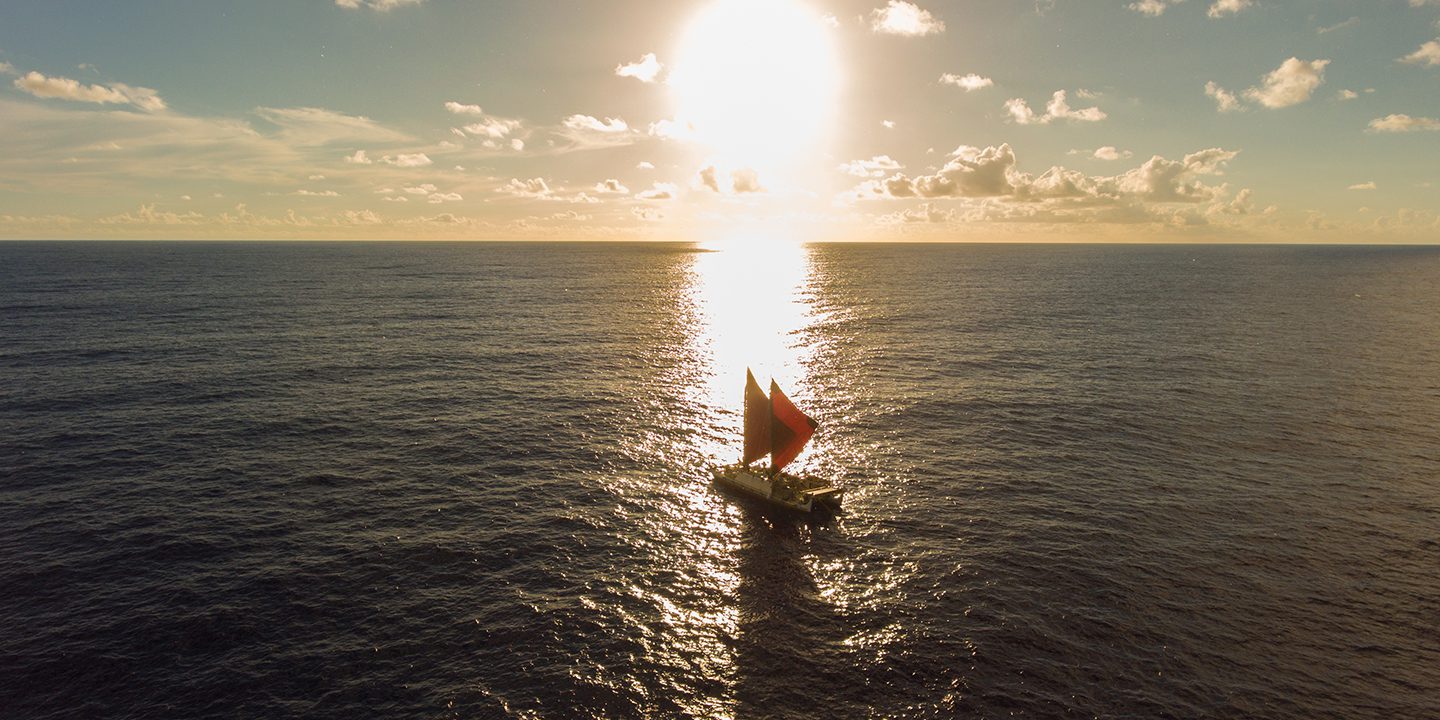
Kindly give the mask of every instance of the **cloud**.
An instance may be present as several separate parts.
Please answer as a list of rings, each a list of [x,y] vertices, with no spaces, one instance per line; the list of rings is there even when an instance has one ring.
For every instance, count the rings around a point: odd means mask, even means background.
[[[603,194],[626,194],[630,191],[619,180],[613,179],[608,179],[596,184],[595,188],[596,192]]]
[[[967,146],[958,148],[952,159],[934,175],[911,178],[899,173],[868,183],[876,194],[897,198],[914,197],[932,198],[941,197],[985,197],[1011,194],[1015,190],[1009,179],[1015,165],[1015,157],[1009,143],[997,147],[988,147],[983,150]]]
[[[1295,57],[1291,57],[1283,62],[1280,67],[1264,76],[1262,87],[1253,87],[1245,91],[1245,97],[1268,108],[1276,109],[1293,106],[1308,101],[1315,89],[1324,83],[1324,71],[1330,60],[1302,61]]]
[[[288,142],[304,146],[315,146],[346,141],[401,142],[412,140],[409,136],[381,125],[366,117],[348,115],[325,109],[312,107],[284,108],[259,107],[254,110],[255,114],[280,128],[280,137]]]
[[[1427,66],[1433,66],[1440,65],[1440,39],[1425,42],[1414,52],[1399,59],[1399,62]]]
[[[1047,124],[1056,120],[1068,120],[1076,122],[1097,122],[1104,119],[1108,116],[1096,107],[1074,110],[1068,106],[1065,90],[1057,90],[1047,105],[1046,114],[1037,116],[1023,99],[1013,98],[1007,101],[1004,106],[1012,121],[1020,125]]]
[[[160,225],[193,225],[203,223],[206,217],[194,211],[182,214],[166,211],[158,211],[155,203],[146,205],[142,203],[136,212],[129,212],[101,218],[96,221],[100,224],[137,224]]]
[[[1131,150],[1120,151],[1113,146],[1102,146],[1094,151],[1092,157],[1099,160],[1112,161],[1128,158],[1132,156]]]
[[[304,189],[300,189],[291,194],[300,196],[317,197],[340,197],[340,193],[333,190],[315,191]]]
[[[448,101],[443,105],[447,110],[453,114],[464,114],[480,116],[486,115],[480,105],[468,104],[464,104],[453,101]]]
[[[1372,132],[1398,133],[1405,132],[1430,131],[1440,131],[1440,120],[1424,117],[1414,117],[1404,114],[1392,114],[1384,117],[1372,120],[1368,125],[1368,130]]]
[[[541,176],[525,180],[514,178],[496,190],[499,192],[519,197],[542,198],[548,198],[553,193],[547,182]]]
[[[449,193],[443,193],[435,192],[427,196],[427,202],[431,204],[438,204],[447,202],[463,201],[463,197],[458,193],[451,192]]]
[[[896,123],[891,120],[882,120],[881,123],[882,126],[887,129],[893,129],[896,127]]]
[[[11,75],[18,75],[18,71],[14,67],[14,66],[7,62],[0,62],[0,74]]]
[[[930,12],[904,0],[889,0],[886,7],[873,10],[871,14],[871,27],[874,32],[909,37],[915,37],[941,33],[945,28],[945,23],[935,18]]]
[[[637,199],[649,201],[662,201],[671,200],[678,197],[678,186],[668,183],[654,183],[651,189],[639,192],[634,195]]]
[[[883,224],[943,223],[949,222],[955,218],[955,211],[943,209],[931,203],[921,203],[919,206],[882,216],[878,220]]]
[[[424,153],[416,153],[412,154],[399,154],[393,158],[387,155],[382,158],[381,162],[399,167],[407,168],[420,167],[431,165],[433,161]]]
[[[646,53],[640,60],[632,63],[618,65],[614,70],[616,76],[633,78],[645,83],[654,83],[663,67],[658,61],[654,53]]]
[[[951,85],[962,88],[967,92],[972,92],[979,89],[992,86],[993,80],[973,73],[962,76],[958,76],[954,74],[947,73],[940,76],[939,83]]]
[[[839,171],[857,177],[882,177],[888,173],[903,169],[902,165],[887,155],[880,155],[867,160],[858,160],[843,164],[838,167]]]
[[[555,146],[558,151],[574,151],[613,147],[630,144],[639,139],[640,135],[631,129],[623,119],[606,117],[602,119],[582,114],[574,114],[564,119],[555,134],[567,142]]]
[[[1176,162],[1156,155],[1138,167],[1116,176],[1091,176],[1056,165],[1037,177],[1017,170],[1015,153],[1008,143],[997,147],[978,148],[967,146],[959,147],[947,163],[933,175],[910,177],[897,173],[886,178],[868,181],[856,188],[855,197],[922,198],[1002,198],[1014,203],[1050,202],[1081,206],[1114,205],[1121,202],[1198,203],[1214,200],[1225,195],[1225,186],[1206,185],[1199,177],[1222,174],[1225,165],[1239,153],[1214,147],[1193,153]]]
[[[716,193],[737,195],[741,194],[762,193],[767,192],[760,182],[758,174],[755,170],[748,168],[742,168],[730,172],[728,178],[723,178],[715,166],[709,165],[698,171],[695,179],[698,186]]]
[[[702,168],[697,175],[697,179],[700,185],[717,193],[721,192],[718,179],[717,170],[713,165]]]
[[[1220,18],[1226,15],[1231,15],[1236,14],[1249,7],[1253,6],[1253,0],[1216,0],[1210,7],[1207,12],[1208,17],[1213,18]]]
[[[1205,86],[1205,94],[1215,100],[1217,104],[1217,108],[1219,112],[1232,112],[1243,109],[1239,100],[1234,94],[1224,89],[1212,81],[1208,81]]]
[[[1163,14],[1168,7],[1184,0],[1139,0],[1127,6],[1132,10],[1139,12],[1150,17],[1157,17]]]
[[[1376,183],[1373,181],[1367,181],[1369,182],[1355,184],[1348,186],[1347,190],[1356,190],[1358,191],[1373,190],[1377,189]]]
[[[366,8],[380,12],[387,12],[398,7],[421,4],[425,0],[334,0],[337,6],[348,9]]]
[[[1359,94],[1349,89],[1342,89],[1336,94],[1336,99],[1342,101],[1346,101],[1355,99],[1359,97]]]
[[[524,124],[520,120],[487,114],[479,105],[448,101],[444,105],[447,111],[455,115],[468,116],[476,119],[458,128],[451,128],[452,134],[462,137],[480,137],[482,146],[489,149],[496,150],[506,147],[519,151],[524,149],[524,141],[517,137],[511,137],[522,132]]]
[[[366,165],[372,164],[373,162],[367,155],[366,151],[362,149],[355,152],[356,153],[343,157],[346,163]]]
[[[649,125],[647,131],[648,135],[668,140],[681,141],[686,141],[694,139],[696,135],[696,130],[692,123],[671,119],[662,119]]]
[[[119,82],[109,86],[96,84],[86,85],[72,79],[61,77],[48,77],[38,72],[32,71],[14,80],[14,87],[37,97],[59,99],[100,104],[130,104],[147,112],[159,112],[166,109],[166,105],[154,89],[130,86]]]
[[[760,184],[758,174],[755,170],[747,168],[743,168],[733,171],[731,174],[732,186],[733,192],[737,194],[752,193],[761,193],[765,192],[765,188]]]
[[[644,170],[655,170],[655,165],[648,161],[640,161],[636,166],[637,169]]]
[[[1358,16],[1353,16],[1348,19],[1340,22],[1333,25],[1317,28],[1317,34],[1325,34],[1356,25],[1360,22]]]
[[[569,116],[563,122],[563,126],[570,130],[606,134],[617,134],[629,132],[629,126],[621,119],[608,117],[603,121],[591,116],[579,114]]]

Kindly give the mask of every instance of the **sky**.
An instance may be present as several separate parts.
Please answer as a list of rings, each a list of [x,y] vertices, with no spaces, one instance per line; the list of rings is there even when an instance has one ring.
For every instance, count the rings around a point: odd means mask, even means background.
[[[1440,242],[1440,0],[606,0],[212,0],[11,0],[0,6],[0,238],[397,239],[787,241]]]

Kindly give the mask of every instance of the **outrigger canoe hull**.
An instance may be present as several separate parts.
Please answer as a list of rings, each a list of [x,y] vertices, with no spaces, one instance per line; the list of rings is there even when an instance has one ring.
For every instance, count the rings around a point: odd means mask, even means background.
[[[782,472],[773,474],[739,464],[713,468],[712,474],[716,484],[791,510],[808,513],[822,510],[839,511],[843,496],[842,489],[826,486],[816,478],[801,477]]]

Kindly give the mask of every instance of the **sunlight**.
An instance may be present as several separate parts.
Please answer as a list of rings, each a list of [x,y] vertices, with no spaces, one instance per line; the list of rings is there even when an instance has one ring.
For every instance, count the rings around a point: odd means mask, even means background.
[[[741,401],[747,367],[766,385],[772,377],[795,398],[803,398],[808,391],[807,364],[810,353],[801,334],[809,322],[809,307],[802,294],[809,271],[809,250],[805,246],[771,237],[739,236],[717,243],[718,250],[698,255],[693,297],[704,318],[704,332],[696,337],[698,353],[709,358],[712,371],[704,391],[706,404],[719,410],[726,418],[718,423],[732,429],[712,451],[714,456],[726,458],[738,453],[741,423]]]
[[[719,0],[702,11],[687,27],[677,51],[678,61],[669,80],[677,105],[677,121],[714,155],[712,161],[725,172],[757,170],[763,183],[795,174],[807,156],[824,146],[834,123],[840,72],[831,33],[818,14],[796,0]]]

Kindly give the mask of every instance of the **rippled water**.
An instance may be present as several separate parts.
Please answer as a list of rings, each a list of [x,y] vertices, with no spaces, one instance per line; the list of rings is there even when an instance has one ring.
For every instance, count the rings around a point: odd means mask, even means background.
[[[592,717],[1090,717],[1423,718],[1440,713],[1440,250],[1421,248],[821,245],[763,254],[672,245],[1,243],[0,255],[0,706],[5,717]],[[710,489],[705,468],[738,455],[739,398],[746,365],[775,378],[822,426],[800,465],[848,487],[846,515],[816,522],[771,514]]]

